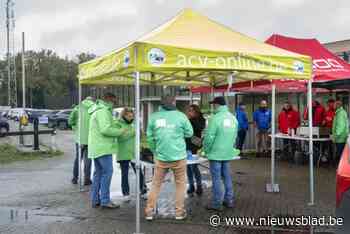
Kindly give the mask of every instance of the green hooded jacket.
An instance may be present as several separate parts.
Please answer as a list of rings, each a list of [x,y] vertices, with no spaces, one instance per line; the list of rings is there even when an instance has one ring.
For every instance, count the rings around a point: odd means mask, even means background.
[[[113,121],[112,112],[112,104],[106,102],[102,100],[98,100],[95,105],[93,105],[89,110],[90,115],[91,113],[90,123],[88,143],[89,146],[88,151],[88,157],[92,159],[100,157],[105,155],[114,154],[118,152],[118,145],[117,138],[126,133],[114,119]]]
[[[71,113],[68,120],[68,124],[71,126],[74,133],[75,142],[84,145],[88,145],[89,125],[90,119],[90,115],[88,112],[89,108],[90,108],[95,104],[92,100],[86,99],[76,106],[75,107]],[[81,107],[81,112],[82,118],[80,136],[80,142],[79,139],[79,113]]]
[[[220,106],[215,112],[209,121],[207,129],[205,131],[203,145],[203,149],[208,160],[216,160],[221,161],[230,160],[234,157],[238,155],[240,151],[234,148],[236,140],[238,129],[238,123],[236,117],[231,113],[229,111],[227,106]]]
[[[132,123],[128,123],[123,119],[118,119],[117,122],[121,129],[125,129],[126,133],[118,137],[118,147],[117,160],[119,161],[126,160],[130,160],[134,159],[135,145],[135,131],[134,124]]]
[[[349,132],[349,128],[348,117],[346,112],[343,107],[337,108],[333,122],[332,131],[332,135],[335,143],[346,143],[348,136]]]
[[[176,110],[167,110],[161,107],[159,111],[152,114],[149,121],[147,129],[147,143],[151,150],[154,154],[156,159],[161,161],[168,162],[182,160],[187,158],[185,138],[190,138],[193,134],[193,129],[190,122],[186,116],[186,115]]]

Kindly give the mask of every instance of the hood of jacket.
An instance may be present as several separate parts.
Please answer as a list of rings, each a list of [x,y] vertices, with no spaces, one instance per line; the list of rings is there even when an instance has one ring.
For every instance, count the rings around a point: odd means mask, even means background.
[[[100,100],[97,100],[95,104],[90,106],[89,110],[88,111],[88,112],[90,115],[97,111],[97,110],[101,109],[106,108],[111,111],[112,111],[113,107],[113,104],[105,102],[105,101],[98,99]]]

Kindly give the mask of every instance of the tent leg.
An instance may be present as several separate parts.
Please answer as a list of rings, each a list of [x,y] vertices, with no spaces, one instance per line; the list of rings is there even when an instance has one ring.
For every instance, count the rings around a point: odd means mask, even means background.
[[[78,165],[79,171],[78,169],[79,183],[79,189],[81,192],[84,191],[83,187],[82,174],[81,155],[82,151],[80,141],[81,143],[80,135],[81,123],[82,125],[81,116],[81,108],[79,108],[78,121]],[[79,86],[78,92],[79,92],[78,96],[79,96],[78,104],[79,106],[82,100],[82,86],[80,83]]]
[[[312,83],[310,79],[308,82],[307,103],[308,101],[308,115],[309,135],[309,159],[310,187],[310,200],[309,205],[312,206],[314,205],[314,176],[313,157],[313,142],[312,137],[313,139],[312,130],[312,87]]]
[[[211,90],[211,100],[210,101],[214,99],[214,88],[212,85]],[[214,112],[214,106],[212,105],[210,106],[211,110],[210,111],[212,115]]]
[[[135,143],[135,148],[136,170],[136,230],[135,234],[140,234],[140,72],[136,72],[135,77],[135,116],[135,127],[136,131],[135,138],[136,136]]]
[[[266,185],[266,191],[270,193],[278,193],[279,191],[279,184],[276,184],[275,181],[275,125],[276,99],[276,85],[274,84],[272,84],[272,109],[271,128],[271,183]]]

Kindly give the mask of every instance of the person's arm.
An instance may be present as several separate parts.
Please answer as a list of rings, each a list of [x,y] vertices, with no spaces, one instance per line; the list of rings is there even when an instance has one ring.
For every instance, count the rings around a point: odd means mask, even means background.
[[[182,127],[184,132],[184,136],[185,138],[189,138],[193,136],[193,128],[190,122],[186,116],[184,116],[184,118],[183,127]]]
[[[68,121],[69,126],[70,126],[74,129],[76,127],[78,118],[78,109],[79,108],[75,107],[72,112],[71,112],[69,116]]]
[[[248,119],[246,112],[243,112],[243,120],[246,125],[246,130],[250,129],[249,128],[249,124]]]
[[[146,134],[147,136],[147,143],[149,147],[149,148],[153,153],[154,155],[156,151],[156,145],[154,133],[154,121],[151,117],[148,123]]]
[[[115,124],[113,121],[111,113],[108,112],[108,110],[103,109],[96,111],[96,119],[97,125],[100,131],[100,133],[106,136],[111,137],[118,137],[126,133],[126,130],[120,127],[120,125]]]
[[[348,121],[347,116],[345,114],[341,113],[336,117],[335,121],[336,121],[334,136],[335,134],[335,137],[339,137],[344,131],[344,130],[346,127],[346,121]]]
[[[215,139],[216,134],[217,130],[217,125],[213,116],[212,118],[209,122],[208,127],[205,132],[205,134],[203,142],[203,149],[205,153],[206,153],[210,152]]]

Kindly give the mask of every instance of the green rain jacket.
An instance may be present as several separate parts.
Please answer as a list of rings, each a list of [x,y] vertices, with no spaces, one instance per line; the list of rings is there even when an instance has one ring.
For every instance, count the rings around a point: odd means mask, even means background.
[[[147,141],[149,146],[151,150],[154,154],[156,159],[161,161],[168,162],[182,160],[187,158],[185,138],[190,138],[193,134],[193,129],[190,122],[186,116],[186,115],[176,110],[167,110],[161,107],[159,111],[152,114],[149,121],[147,129]]]
[[[75,106],[75,107],[71,113],[68,120],[68,124],[71,126],[74,133],[74,135],[76,143],[79,143],[83,145],[87,145],[88,143],[89,129],[90,115],[88,112],[89,108],[91,108],[95,103],[91,100],[85,99],[79,105]],[[81,126],[81,130],[79,131],[79,113],[81,107],[81,117],[82,115],[81,121],[82,119]],[[79,134],[80,132],[80,142],[79,139]]]
[[[216,160],[221,161],[230,160],[234,157],[238,155],[240,151],[234,148],[236,140],[238,128],[238,123],[236,117],[231,113],[229,111],[227,106],[220,106],[215,112],[209,121],[208,126],[205,132],[203,144],[203,149],[208,160]]]
[[[135,131],[134,124],[132,123],[128,123],[123,119],[118,119],[117,122],[121,129],[124,129],[126,133],[118,137],[118,147],[117,160],[119,161],[126,160],[130,160],[134,159],[135,145]]]
[[[98,100],[95,105],[93,105],[89,110],[90,115],[91,113],[90,123],[88,143],[89,146],[88,151],[88,157],[92,159],[100,157],[105,155],[114,154],[118,152],[118,146],[117,137],[119,137],[125,133],[125,130],[120,127],[114,119],[113,121],[112,112],[112,105],[102,100]]]
[[[348,117],[346,112],[343,107],[337,108],[333,122],[332,131],[332,135],[335,143],[346,143],[348,137],[349,131],[349,126]]]

